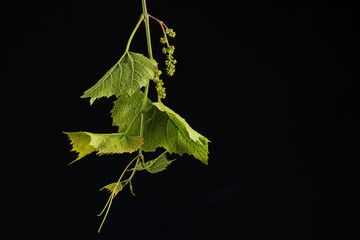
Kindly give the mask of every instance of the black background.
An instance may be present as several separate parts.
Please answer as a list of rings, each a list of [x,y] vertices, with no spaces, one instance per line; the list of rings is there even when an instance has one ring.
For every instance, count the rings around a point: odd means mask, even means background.
[[[189,156],[178,157],[166,172],[154,175],[139,172],[134,179],[135,198],[126,189],[117,196],[101,234],[96,233],[102,219],[96,217],[106,201],[108,194],[97,190],[118,178],[131,156],[89,156],[70,167],[66,165],[77,156],[70,151],[69,142],[62,131],[112,132],[110,113],[114,98],[97,100],[91,108],[88,101],[78,97],[91,86],[122,56],[128,38],[141,13],[141,1],[106,1],[15,1],[1,5],[2,64],[1,69],[1,108],[4,134],[1,163],[2,207],[2,233],[12,239],[26,239],[33,237],[51,239],[270,239],[355,239],[354,210],[358,176],[355,164],[359,159],[359,16],[353,1],[170,1],[148,0],[149,13],[165,21],[178,34],[172,42],[176,46],[177,71],[173,78],[164,78],[168,95],[164,103],[185,118],[193,128],[211,140],[208,167]],[[162,62],[159,25],[153,20],[151,26],[155,60]],[[146,54],[145,33],[143,25],[135,36],[130,50]]]

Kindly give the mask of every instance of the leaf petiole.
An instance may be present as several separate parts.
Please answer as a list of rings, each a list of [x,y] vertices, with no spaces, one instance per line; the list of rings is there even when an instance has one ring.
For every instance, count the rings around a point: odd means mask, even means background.
[[[135,34],[142,21],[144,20],[144,14],[141,14],[139,19],[135,27],[130,36],[127,44],[126,49],[125,51],[128,52],[130,47],[130,45],[132,41],[133,37]]]
[[[144,113],[145,110],[141,109],[140,110],[134,118],[128,127],[125,132],[125,134],[127,134],[133,126],[136,121],[142,113]]]

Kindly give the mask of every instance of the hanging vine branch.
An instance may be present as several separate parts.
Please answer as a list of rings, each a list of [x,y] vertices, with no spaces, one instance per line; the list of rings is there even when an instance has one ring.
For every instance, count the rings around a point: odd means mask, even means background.
[[[118,127],[118,132],[109,134],[84,132],[64,132],[70,139],[72,146],[72,151],[78,152],[78,156],[71,164],[94,152],[99,155],[108,154],[117,154],[137,152],[135,157],[128,164],[117,181],[102,187],[110,192],[110,196],[99,216],[104,215],[99,229],[99,233],[110,210],[113,200],[119,192],[129,185],[131,193],[134,195],[132,180],[137,171],[147,171],[153,174],[164,170],[175,160],[168,160],[167,153],[181,155],[185,153],[193,156],[205,164],[208,165],[208,146],[209,140],[191,128],[187,122],[180,116],[160,101],[166,97],[164,83],[160,78],[162,72],[158,67],[158,63],[153,59],[150,30],[149,19],[153,19],[159,23],[165,35],[159,41],[167,46],[161,50],[166,55],[165,70],[168,76],[174,76],[176,61],[173,56],[175,47],[169,44],[168,37],[174,38],[176,35],[173,29],[169,29],[162,21],[148,14],[145,0],[142,0],[142,7],[143,11],[135,27],[130,36],[124,53],[118,62],[93,86],[84,93],[82,98],[90,98],[90,105],[97,99],[103,97],[117,96],[111,111],[114,126]],[[132,40],[142,22],[145,23],[148,57],[129,51]],[[158,97],[157,102],[151,101],[148,97],[150,79],[154,82]],[[146,160],[143,153],[156,151],[159,147],[165,150],[158,158]],[[128,171],[130,176],[123,180]]]

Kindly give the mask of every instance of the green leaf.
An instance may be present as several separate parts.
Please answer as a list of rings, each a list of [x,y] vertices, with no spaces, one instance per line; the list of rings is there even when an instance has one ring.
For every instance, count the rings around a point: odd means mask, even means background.
[[[175,161],[175,159],[173,160],[168,160],[166,156],[166,152],[168,151],[166,151],[163,153],[157,158],[153,160],[146,162],[144,166],[139,164],[136,170],[138,171],[145,170],[146,170],[151,173],[157,173],[166,170],[167,166],[171,164],[171,162]]]
[[[97,150],[92,146],[89,144],[91,140],[91,137],[87,134],[84,132],[65,132],[63,133],[67,134],[70,140],[73,147],[71,151],[75,151],[78,152],[78,157],[72,162],[70,164],[74,162],[79,160],[85,156]]]
[[[126,134],[122,133],[104,134],[98,134],[88,133],[91,137],[90,145],[94,146],[100,155],[103,154],[112,154],[116,153],[120,154],[126,152],[131,153],[139,149],[139,148],[143,143],[143,139],[139,136],[130,136]]]
[[[182,117],[166,106],[162,102],[152,103],[160,111],[166,114],[166,117],[163,117],[162,126],[161,130],[166,129],[163,133],[165,139],[163,144],[166,149],[171,153],[176,153],[180,155],[187,153],[192,155],[196,158],[201,161],[205,164],[207,164],[208,154],[208,144],[209,140],[191,128],[186,121]],[[156,123],[152,124],[155,125]]]
[[[135,92],[132,96],[122,95],[114,102],[114,106],[111,111],[111,115],[113,119],[113,126],[118,126],[118,132],[125,132],[130,124],[140,111],[142,104],[143,96],[143,92],[139,90]],[[130,132],[131,135],[140,135],[140,118],[139,118]],[[152,108],[152,103],[148,101],[146,109]]]
[[[162,112],[168,113],[167,114],[172,122],[178,127],[179,131],[182,131],[183,134],[188,133],[189,137],[194,141],[200,141],[200,138],[205,138],[200,134],[198,133],[190,127],[186,121],[182,117],[166,106],[163,103],[159,102],[155,102],[157,103],[152,103]]]
[[[109,97],[113,95],[117,97],[124,94],[130,96],[137,90],[147,85],[148,80],[154,78],[154,72],[157,68],[157,64],[153,59],[153,61],[140,54],[126,51],[117,63],[97,82],[94,86],[89,89],[83,94],[82,98],[90,97],[90,105],[98,98],[105,97]]]
[[[99,155],[108,154],[119,154],[127,152],[130,153],[138,150],[143,143],[143,138],[139,136],[130,136],[124,133],[100,134],[96,134],[88,132],[65,132],[69,137],[73,146],[72,151],[78,152],[78,158],[74,162],[91,153],[97,151]]]
[[[144,143],[142,146],[143,151],[148,152],[153,152],[159,147],[163,147],[170,153],[175,153],[181,155],[185,153],[192,155],[207,165],[208,153],[208,146],[209,140],[191,128],[187,122],[180,116],[161,102],[153,103],[148,99],[145,110],[144,117],[144,134],[143,132]],[[132,97],[120,96],[114,103],[114,107],[111,112],[113,120],[113,125],[119,127],[119,132],[125,131],[129,126],[140,110],[143,97],[143,93],[139,89]],[[140,117],[134,123],[129,132],[132,135],[139,135],[140,123]]]
[[[100,191],[104,189],[106,189],[110,192],[114,194],[115,197],[123,188],[123,184],[122,186],[121,182],[115,182],[110,184],[109,184],[101,188]]]

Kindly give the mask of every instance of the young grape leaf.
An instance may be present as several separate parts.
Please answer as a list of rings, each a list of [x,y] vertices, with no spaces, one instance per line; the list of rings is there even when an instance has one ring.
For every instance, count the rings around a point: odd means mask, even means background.
[[[140,54],[126,51],[120,59],[98,82],[92,87],[86,91],[81,97],[84,98],[90,97],[90,105],[98,98],[105,97],[109,97],[113,95],[117,97],[124,94],[131,96],[136,90],[141,88],[146,85],[148,80],[154,78],[154,72],[157,68],[157,64],[155,60],[151,60]]]
[[[123,184],[122,186],[121,182],[116,182],[109,184],[100,189],[100,191],[104,189],[106,189],[112,193],[114,193],[114,195],[115,197],[118,193],[119,192],[123,189]]]
[[[131,153],[139,149],[143,142],[143,138],[139,136],[131,136],[127,134],[123,133],[101,134],[96,134],[88,132],[64,132],[69,138],[73,147],[72,150],[78,152],[78,158],[74,161],[72,163],[93,152],[97,151],[99,155],[108,154],[119,154],[127,152]]]
[[[208,144],[210,141],[200,134],[193,130],[183,118],[160,102],[154,103],[148,99],[147,102],[144,115],[144,130],[143,134],[144,142],[142,146],[143,151],[148,152],[153,152],[159,147],[163,147],[170,153],[175,153],[181,155],[185,153],[192,155],[207,165],[208,153]],[[125,131],[130,125],[140,110],[143,97],[143,93],[139,89],[132,97],[120,96],[114,103],[114,107],[111,112],[113,120],[113,125],[119,127],[119,132]],[[140,117],[134,123],[129,132],[132,135],[139,135],[140,123]],[[131,105],[131,107],[125,107]]]
[[[165,151],[165,152],[155,159],[149,161],[144,164],[139,164],[136,169],[138,171],[146,170],[151,173],[157,173],[166,170],[167,166],[171,164],[171,162],[175,161],[175,159],[173,160],[168,160],[166,156],[166,152],[168,151]]]

